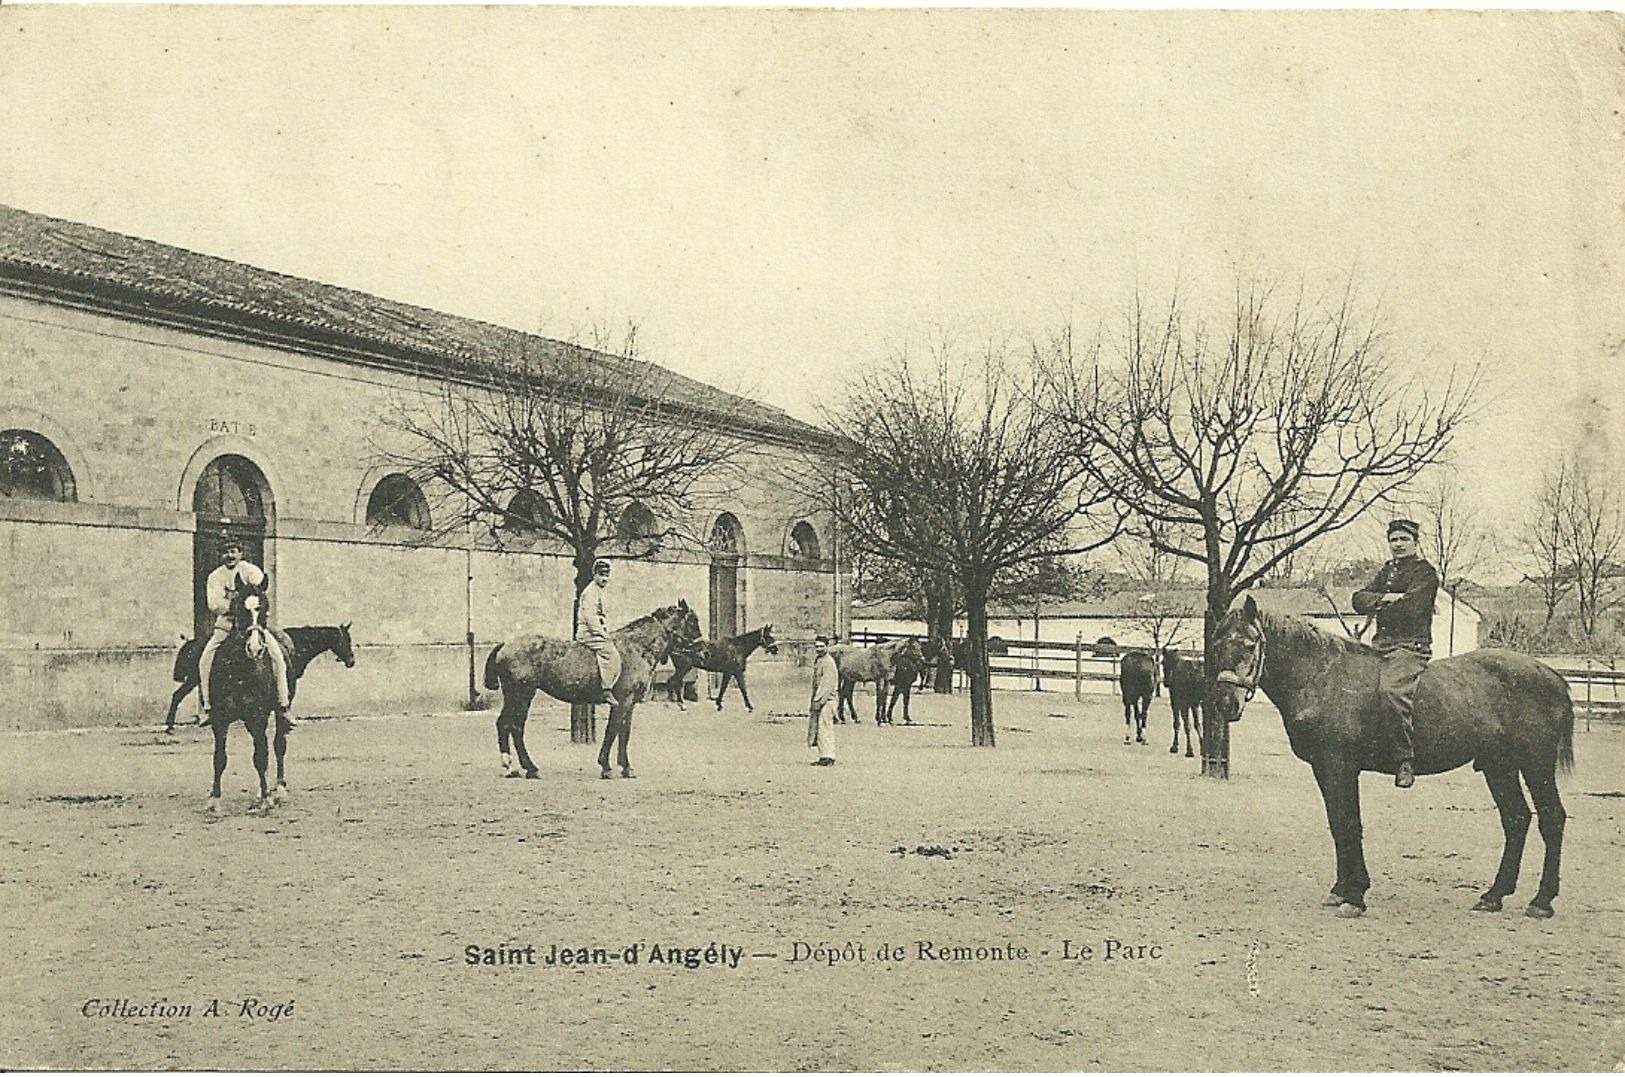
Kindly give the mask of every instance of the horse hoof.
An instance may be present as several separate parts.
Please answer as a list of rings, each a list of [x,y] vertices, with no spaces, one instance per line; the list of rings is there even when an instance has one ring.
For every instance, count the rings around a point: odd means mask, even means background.
[[[1539,904],[1532,901],[1526,910],[1526,916],[1539,919],[1548,919],[1554,917],[1554,910],[1548,905]]]
[[[1184,754],[1186,758],[1195,758],[1194,752],[1188,751]]]
[[[499,776],[504,779],[513,779],[522,777],[522,772],[516,769],[507,769],[499,772]]]
[[[1502,911],[1502,899],[1488,896],[1482,896],[1472,907],[1471,911],[1488,912],[1498,912]]]
[[[524,772],[523,777],[530,780],[539,780],[539,771],[535,769],[531,769]]]
[[[1342,898],[1335,894],[1329,894],[1321,901],[1321,906],[1327,908],[1334,908],[1339,907],[1344,903]]]
[[[1366,911],[1364,907],[1343,901],[1337,908],[1336,914],[1339,918],[1348,919],[1360,918]]]
[[[629,768],[624,768],[621,773],[623,778],[632,779],[636,778],[636,775],[633,770]]]
[[[279,785],[273,791],[271,798],[275,803],[280,804],[285,802],[289,797],[289,793],[288,788],[284,785]]]
[[[606,768],[601,771],[600,778],[603,780],[610,780],[614,777],[612,771]]]
[[[217,799],[210,799],[207,803],[205,811],[211,816],[220,814],[220,801]]]

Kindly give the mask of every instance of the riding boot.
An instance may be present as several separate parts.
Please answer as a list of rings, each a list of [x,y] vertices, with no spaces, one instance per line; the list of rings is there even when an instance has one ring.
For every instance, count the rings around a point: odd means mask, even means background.
[[[1414,762],[1410,759],[1405,759],[1400,761],[1396,772],[1395,783],[1396,788],[1407,789],[1415,785]]]

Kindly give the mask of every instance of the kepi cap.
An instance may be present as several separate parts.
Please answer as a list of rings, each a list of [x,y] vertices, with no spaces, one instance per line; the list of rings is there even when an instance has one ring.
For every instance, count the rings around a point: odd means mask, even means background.
[[[1390,521],[1387,528],[1387,533],[1390,537],[1397,532],[1407,534],[1414,539],[1420,539],[1420,526],[1416,521],[1402,518],[1397,518]]]

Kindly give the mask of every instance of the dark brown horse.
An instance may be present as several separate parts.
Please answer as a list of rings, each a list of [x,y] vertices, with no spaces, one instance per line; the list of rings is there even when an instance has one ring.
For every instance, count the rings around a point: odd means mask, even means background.
[[[680,709],[686,710],[683,692],[684,680],[692,668],[723,674],[715,702],[717,710],[721,711],[723,698],[731,679],[737,683],[747,711],[752,711],[745,679],[745,669],[748,658],[759,648],[773,655],[778,654],[778,645],[773,636],[771,623],[755,630],[719,641],[701,640],[689,647],[674,650],[671,657],[674,672],[668,686],[670,700],[679,704]]]
[[[893,724],[893,716],[897,703],[901,698],[905,725],[913,725],[910,715],[910,699],[917,682],[923,685],[931,671],[940,660],[952,660],[951,644],[938,637],[928,639],[921,649],[918,661],[914,658],[912,651],[906,650],[896,657],[890,685],[890,696],[884,708],[884,724]]]
[[[1224,720],[1236,722],[1256,689],[1262,689],[1280,711],[1293,752],[1313,767],[1336,848],[1337,878],[1325,902],[1347,918],[1363,913],[1369,879],[1364,861],[1358,780],[1361,771],[1395,773],[1395,718],[1383,712],[1377,693],[1379,656],[1374,649],[1350,639],[1330,635],[1304,621],[1261,612],[1250,596],[1242,608],[1230,611],[1216,629],[1213,654],[1217,677],[1207,702]],[[1496,877],[1473,909],[1496,912],[1515,890],[1531,814],[1519,781],[1525,782],[1534,801],[1545,851],[1541,880],[1527,911],[1530,916],[1550,917],[1557,890],[1565,816],[1555,776],[1573,765],[1573,710],[1566,682],[1551,669],[1528,656],[1500,649],[1483,649],[1430,664],[1418,682],[1413,713],[1416,774],[1439,774],[1470,762],[1483,773],[1501,818],[1505,844]]]
[[[229,636],[219,646],[211,671],[210,696],[212,703],[210,722],[214,736],[214,777],[208,810],[218,812],[222,777],[227,761],[227,731],[232,723],[242,721],[254,740],[253,759],[260,783],[260,810],[267,810],[287,796],[284,766],[288,726],[285,719],[277,718],[275,730],[276,783],[274,800],[267,781],[268,753],[267,730],[277,703],[276,681],[268,650],[267,627],[268,602],[266,592],[270,581],[266,577],[257,589],[241,583],[233,597],[229,615],[233,624]]]
[[[596,656],[584,645],[574,641],[529,635],[496,646],[485,665],[484,683],[487,689],[503,689],[503,707],[497,719],[498,743],[504,777],[520,776],[509,754],[510,738],[525,778],[539,778],[539,773],[525,747],[524,731],[531,701],[538,690],[567,703],[598,703],[603,691]],[[627,756],[633,709],[649,695],[655,668],[667,660],[675,646],[684,646],[702,638],[698,619],[685,600],[657,610],[610,634],[622,658],[621,672],[610,692],[613,696],[599,757],[602,778],[612,778],[609,760],[612,743],[618,746],[618,763],[624,778],[635,777]]]
[[[1119,669],[1119,681],[1125,719],[1125,744],[1132,742],[1147,744],[1144,734],[1151,699],[1155,692],[1157,675],[1155,659],[1151,653],[1141,650],[1130,650],[1122,654]]]
[[[876,724],[886,724],[885,705],[896,665],[900,657],[907,663],[912,677],[923,662],[923,654],[919,640],[913,636],[867,647],[848,645],[831,647],[828,652],[835,660],[839,676],[839,692],[835,721],[844,722],[844,714],[849,713],[854,724],[858,720],[852,700],[854,688],[859,681],[876,683]]]
[[[1181,725],[1183,721],[1187,758],[1192,758],[1200,731],[1199,705],[1206,687],[1203,660],[1180,655],[1174,648],[1165,648],[1162,653],[1163,683],[1167,687],[1173,722],[1173,741],[1169,751],[1172,755],[1178,753]]]
[[[297,689],[298,682],[312,660],[329,651],[347,668],[353,668],[356,662],[349,630],[350,622],[339,625],[291,627],[281,631],[292,647],[287,651],[290,704]],[[202,636],[184,642],[177,653],[173,669],[173,679],[180,685],[173,694],[165,721],[165,732],[174,733],[177,709],[186,696],[199,686],[199,662],[206,638]]]

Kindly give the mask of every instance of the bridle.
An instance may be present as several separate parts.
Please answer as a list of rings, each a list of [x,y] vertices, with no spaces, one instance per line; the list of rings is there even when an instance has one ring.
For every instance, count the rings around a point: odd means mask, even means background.
[[[1265,665],[1265,637],[1260,631],[1257,637],[1254,661],[1250,674],[1245,678],[1236,670],[1220,670],[1216,676],[1216,682],[1240,687],[1245,690],[1244,704],[1251,701],[1258,689]]]

